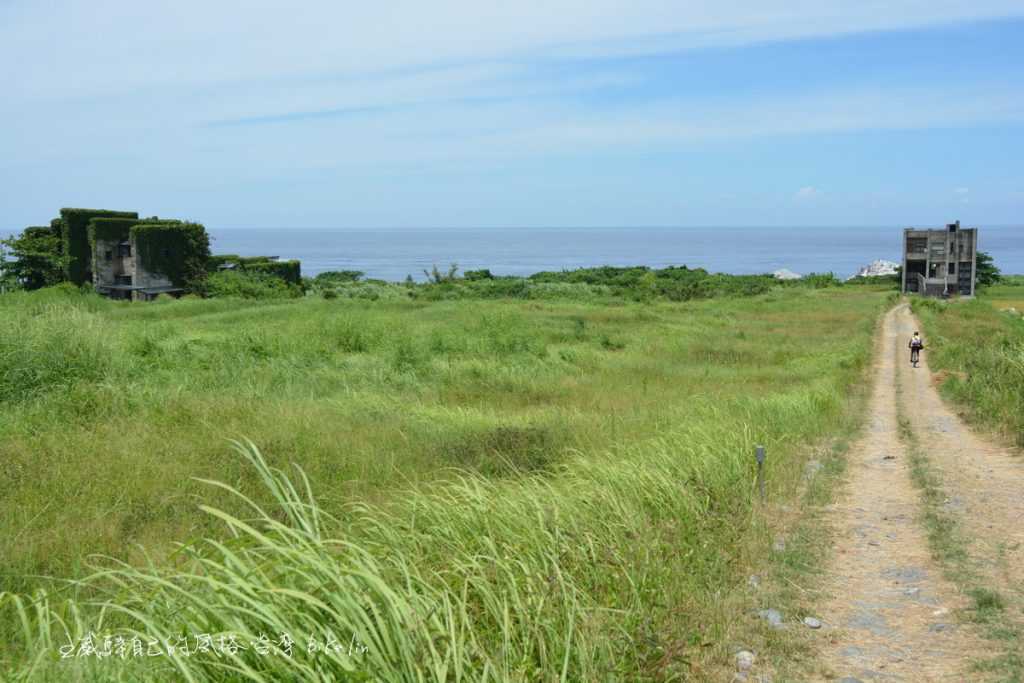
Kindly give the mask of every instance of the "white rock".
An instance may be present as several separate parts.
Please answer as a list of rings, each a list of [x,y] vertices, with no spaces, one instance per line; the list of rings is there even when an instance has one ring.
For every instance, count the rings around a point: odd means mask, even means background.
[[[788,269],[782,268],[784,269],[777,270],[772,273],[773,277],[778,280],[793,280],[802,278],[803,276]]]
[[[861,268],[859,270],[850,280],[860,277],[866,277],[892,275],[896,275],[899,264],[891,261],[881,260],[875,260],[868,265]]]
[[[746,650],[742,650],[736,654],[736,666],[738,671],[743,672],[749,671],[753,667],[756,657],[753,652]]]

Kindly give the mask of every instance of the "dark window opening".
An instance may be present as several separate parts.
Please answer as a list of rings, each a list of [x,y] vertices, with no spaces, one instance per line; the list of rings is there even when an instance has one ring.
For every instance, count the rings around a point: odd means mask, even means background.
[[[166,258],[166,257],[170,257],[171,253],[170,249],[164,247],[161,251],[161,255]]]
[[[951,262],[948,266],[948,274],[951,275],[955,275],[956,273],[956,264]]]
[[[130,243],[123,243],[118,245],[118,253],[119,257],[131,257],[132,255],[131,247]]]
[[[123,285],[132,286],[132,275],[120,275],[115,278],[115,283],[119,285]]]
[[[925,253],[927,246],[927,239],[923,238],[908,238],[907,243],[907,251],[910,253]]]
[[[113,255],[113,254],[112,250],[106,250],[105,253],[105,260],[108,262],[112,261]]]

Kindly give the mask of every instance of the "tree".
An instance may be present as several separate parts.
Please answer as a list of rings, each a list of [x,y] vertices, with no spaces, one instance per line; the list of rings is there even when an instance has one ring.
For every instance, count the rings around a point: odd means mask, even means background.
[[[28,227],[19,235],[2,240],[2,245],[9,250],[8,259],[4,266],[4,276],[10,276],[27,289],[36,289],[57,284],[65,280],[64,269],[64,258],[61,233],[52,227]]]
[[[980,287],[992,285],[998,283],[1002,278],[1001,272],[995,265],[992,256],[986,252],[978,251],[976,257],[976,285]]]
[[[446,272],[440,272],[436,264],[433,266],[431,271],[423,270],[428,282],[432,284],[444,284],[451,283],[457,280],[458,264],[452,263]]]

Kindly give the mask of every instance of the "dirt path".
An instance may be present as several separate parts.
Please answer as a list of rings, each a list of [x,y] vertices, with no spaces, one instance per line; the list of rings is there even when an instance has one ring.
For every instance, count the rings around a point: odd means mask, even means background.
[[[966,681],[978,678],[968,670],[972,660],[990,649],[972,628],[956,623],[953,611],[967,605],[933,560],[919,518],[921,510],[918,491],[912,483],[906,446],[900,439],[897,405],[897,377],[903,378],[915,393],[927,395],[941,405],[923,365],[911,376],[906,368],[905,347],[914,322],[903,305],[886,314],[877,352],[867,434],[849,452],[849,480],[846,498],[832,508],[830,521],[836,530],[836,546],[825,589],[821,618],[825,623],[822,680],[871,681]],[[961,437],[951,426],[957,419],[947,414],[938,422],[940,434],[953,441]],[[923,401],[915,410],[918,419],[926,422],[927,409]]]
[[[1002,447],[972,432],[939,397],[926,363],[922,362],[917,370],[906,364],[900,365],[900,380],[906,398],[904,412],[932,466],[938,471],[948,497],[944,505],[946,512],[955,516],[963,529],[974,570],[983,576],[986,584],[997,589],[1019,606],[1024,590],[1024,460],[1010,449]],[[896,311],[898,331],[906,337],[916,328],[917,323],[906,308]],[[928,360],[926,350],[922,360]]]

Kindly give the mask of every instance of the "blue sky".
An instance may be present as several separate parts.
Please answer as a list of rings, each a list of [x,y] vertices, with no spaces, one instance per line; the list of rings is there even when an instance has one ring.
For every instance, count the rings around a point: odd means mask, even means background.
[[[1016,1],[788,2],[729,0],[707,3],[655,0],[486,3],[453,0],[364,3],[313,1],[293,5],[253,0],[242,13],[226,2],[0,1],[0,229],[45,222],[62,206],[95,206],[193,218],[213,227],[747,225],[939,224],[958,218],[969,224],[1024,224],[1024,3]]]

